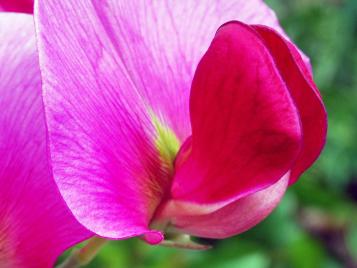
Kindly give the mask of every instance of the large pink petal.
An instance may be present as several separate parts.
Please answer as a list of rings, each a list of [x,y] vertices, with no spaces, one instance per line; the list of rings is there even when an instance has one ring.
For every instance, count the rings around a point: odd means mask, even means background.
[[[185,161],[177,168],[172,187],[172,199],[203,204],[219,202],[241,198],[271,185],[278,181],[291,167],[300,151],[301,135],[299,116],[288,89],[279,72],[269,51],[254,30],[245,24],[237,22],[230,22],[220,28],[207,52],[198,65],[191,89],[190,106],[192,129],[192,150]]]
[[[170,228],[174,229],[171,231],[176,231],[187,233],[196,236],[210,238],[226,238],[243,232],[253,227],[267,217],[278,204],[283,196],[288,185],[289,177],[290,176],[286,175],[270,187],[247,196],[229,204],[211,213],[200,215],[173,215],[170,219]]]
[[[293,98],[299,112],[303,134],[303,146],[298,158],[292,168],[291,175],[291,182],[297,181],[299,175],[305,171],[316,159],[320,153],[325,143],[326,138],[327,124],[326,112],[318,90],[312,79],[311,75],[301,58],[295,47],[271,29],[263,26],[255,26],[255,28],[263,39],[266,45],[269,49],[274,58],[276,64]]]
[[[96,14],[90,1],[75,1],[78,5],[70,6],[70,1],[39,1],[39,18],[37,22],[39,36],[40,62],[43,77],[44,99],[46,108],[52,164],[55,179],[66,202],[79,221],[91,230],[102,236],[113,238],[122,238],[149,233],[148,224],[161,197],[164,186],[169,182],[155,147],[156,132],[153,125],[152,110],[145,96],[145,88],[136,88],[136,83],[122,59],[124,55],[117,48],[118,44],[112,41],[115,36],[104,25],[104,18]],[[162,238],[161,233],[152,233],[152,242],[159,242]]]
[[[274,13],[261,1],[236,0],[232,1],[147,1],[143,0],[125,1],[63,1],[47,0],[39,1],[35,11],[39,42],[40,62],[44,84],[44,95],[53,168],[56,180],[62,194],[77,219],[88,228],[103,236],[121,238],[148,232],[148,225],[158,204],[170,184],[170,173],[164,165],[155,144],[159,136],[154,122],[158,120],[164,129],[172,129],[180,143],[190,135],[189,112],[189,91],[195,67],[208,46],[217,28],[225,21],[237,19],[253,23],[264,23],[281,31]]]
[[[89,237],[91,234],[76,221],[66,206],[51,175],[47,159],[46,144],[46,133],[43,106],[41,96],[41,79],[38,63],[32,17],[28,15],[3,13],[0,16],[0,137],[0,267],[9,268],[35,268],[52,267],[57,256],[69,247]]]
[[[0,11],[18,12],[31,13],[33,12],[33,0],[0,0]]]

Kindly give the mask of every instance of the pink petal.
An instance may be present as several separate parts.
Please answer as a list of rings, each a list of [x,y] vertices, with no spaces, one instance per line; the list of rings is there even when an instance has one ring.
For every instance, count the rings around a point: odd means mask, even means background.
[[[327,128],[327,123],[326,112],[319,92],[313,81],[307,66],[306,67],[295,47],[271,29],[263,26],[255,26],[255,28],[263,39],[270,52],[273,56],[278,69],[286,84],[298,109],[302,126],[303,136],[303,144],[302,149],[291,171],[291,182],[295,182],[298,178],[316,159],[319,155],[325,143]]]
[[[46,107],[53,172],[61,193],[76,218],[89,229],[102,236],[112,238],[124,238],[145,234],[150,243],[159,242],[162,238],[161,233],[148,231],[148,224],[161,197],[168,179],[155,146],[156,132],[152,122],[151,108],[145,96],[145,89],[137,84],[122,59],[122,54],[112,41],[115,36],[107,29],[103,29],[104,17],[95,15],[90,1],[82,2],[80,6],[64,7],[69,1],[55,1],[58,5],[51,4],[52,1],[39,1],[39,19],[37,23],[39,31],[40,64],[42,68],[45,108]],[[89,17],[91,21],[85,20],[81,23],[78,19]],[[47,16],[41,15],[51,11],[55,12]]]
[[[0,267],[11,268],[35,268],[52,267],[57,256],[69,247],[89,237],[91,234],[76,221],[66,206],[51,176],[46,154],[46,133],[41,94],[41,86],[32,16],[20,14],[0,13],[0,20],[0,111],[0,174]]]
[[[192,84],[190,104],[192,131],[192,152],[186,157],[186,161],[176,171],[172,189],[172,196],[174,200],[186,201],[202,204],[212,203],[238,199],[265,188],[277,182],[292,166],[300,150],[301,134],[299,118],[295,105],[270,53],[254,30],[245,24],[232,22],[221,27],[207,52],[199,64]]]
[[[77,219],[91,230],[103,236],[115,238],[122,238],[149,232],[148,227],[155,210],[170,185],[170,176],[155,146],[157,135],[153,122],[153,117],[158,119],[164,128],[172,130],[179,142],[183,142],[191,133],[189,121],[189,90],[196,65],[206,50],[217,28],[226,21],[236,19],[252,23],[262,23],[273,27],[282,33],[275,15],[261,0],[208,1],[146,1],[142,0],[124,1],[63,1],[48,0],[39,2],[35,12],[39,41],[40,62],[44,83],[44,95],[49,134],[51,156],[56,181],[64,198]],[[159,240],[160,234],[153,232],[154,236]]]
[[[0,0],[0,11],[18,12],[29,13],[33,13],[33,0]]]
[[[253,227],[267,217],[278,204],[283,196],[288,185],[289,177],[287,174],[277,182],[265,189],[252,194],[231,203],[226,206],[211,213],[202,215],[179,215],[175,216],[170,219],[171,228],[176,231],[182,232],[196,236],[210,238],[226,238],[243,232]]]

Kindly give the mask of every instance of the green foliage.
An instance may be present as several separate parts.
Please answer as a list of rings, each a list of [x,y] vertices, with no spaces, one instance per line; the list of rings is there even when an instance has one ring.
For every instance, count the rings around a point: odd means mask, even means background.
[[[357,257],[357,141],[357,0],[269,0],[268,2],[277,12],[283,26],[290,36],[311,59],[317,84],[323,96],[329,116],[329,126],[327,144],[323,153],[319,160],[294,186],[290,187],[280,206],[265,221],[246,233],[226,240],[212,241],[214,248],[208,251],[191,251],[179,249],[164,248],[159,246],[149,246],[137,239],[122,241],[113,241],[106,245],[97,257],[88,267],[122,268],[201,268],[236,268],[263,268],[274,267],[310,268],[323,267],[332,268],[353,267],[353,256]]]

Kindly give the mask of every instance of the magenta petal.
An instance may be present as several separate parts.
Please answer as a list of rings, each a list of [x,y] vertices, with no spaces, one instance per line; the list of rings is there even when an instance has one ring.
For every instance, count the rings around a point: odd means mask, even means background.
[[[33,13],[33,0],[0,0],[0,11],[17,12],[29,13]]]
[[[176,171],[172,189],[172,198],[176,200],[193,202],[203,204],[219,202],[238,199],[265,188],[275,183],[286,173],[290,170],[300,150],[301,140],[301,133],[299,117],[295,105],[270,53],[254,30],[248,26],[237,22],[232,22],[221,27],[217,33],[210,47],[199,64],[193,81],[190,102],[190,108],[192,128],[192,151],[185,162]]]
[[[44,97],[48,126],[52,164],[54,176],[61,193],[76,218],[89,229],[102,236],[112,238],[124,238],[145,234],[150,243],[159,242],[163,236],[157,232],[150,233],[148,226],[155,209],[161,198],[167,179],[162,173],[159,155],[155,147],[155,132],[150,104],[145,97],[145,90],[126,68],[126,63],[122,61],[123,55],[114,41],[117,37],[108,29],[102,28],[106,21],[105,14],[97,14],[90,1],[78,2],[78,6],[70,6],[70,1],[39,1],[37,26],[39,35],[40,64],[42,69]]]
[[[291,171],[291,182],[295,182],[298,178],[316,159],[319,155],[325,143],[327,128],[327,123],[326,112],[319,92],[313,81],[307,66],[306,67],[295,47],[271,29],[263,26],[254,26],[266,44],[274,58],[277,66],[287,86],[299,112],[302,127],[303,137],[303,142],[302,149]]]
[[[69,247],[89,237],[91,233],[82,227],[74,218],[66,206],[51,176],[47,159],[46,146],[46,133],[41,93],[41,80],[37,56],[32,16],[20,14],[0,13],[0,20],[0,118],[0,267],[9,268],[35,268],[52,267],[57,256]]]
[[[153,123],[156,119],[175,134],[179,142],[183,142],[190,134],[189,113],[189,92],[195,66],[207,48],[218,26],[229,20],[236,19],[252,23],[261,23],[272,26],[281,31],[274,13],[261,1],[193,1],[113,1],[68,1],[47,0],[37,2],[35,12],[39,43],[40,62],[44,84],[44,100],[47,117],[52,165],[56,181],[65,200],[77,219],[89,229],[103,236],[115,238],[122,238],[149,232],[148,225],[170,182],[167,174],[163,174],[160,156],[155,145],[157,134]],[[161,235],[155,232],[145,237]]]
[[[283,196],[288,185],[289,177],[287,174],[277,182],[269,187],[240,199],[225,206],[211,213],[200,215],[181,215],[175,216],[170,219],[170,223],[176,231],[187,233],[196,236],[210,238],[226,238],[243,232],[253,227],[267,217],[278,204]]]

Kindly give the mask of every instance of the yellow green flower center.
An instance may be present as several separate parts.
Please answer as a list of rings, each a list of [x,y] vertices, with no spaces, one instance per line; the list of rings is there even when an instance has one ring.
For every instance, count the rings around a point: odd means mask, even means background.
[[[167,167],[170,172],[172,172],[174,167],[173,164],[180,147],[180,143],[176,135],[172,129],[165,124],[161,123],[158,117],[152,113],[151,118],[156,131],[155,144],[156,149],[157,149],[160,156],[161,161],[165,167]]]

